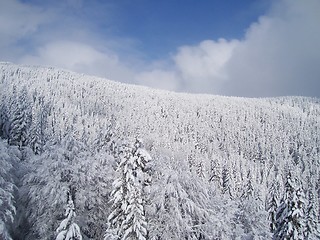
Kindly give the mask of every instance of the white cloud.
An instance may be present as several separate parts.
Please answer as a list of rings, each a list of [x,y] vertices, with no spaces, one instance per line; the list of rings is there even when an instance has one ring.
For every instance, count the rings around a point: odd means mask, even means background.
[[[261,17],[258,22],[250,26],[243,41],[238,45],[226,67],[229,77],[229,82],[224,87],[224,93],[231,95],[258,96],[295,95],[320,95],[314,90],[319,88],[320,68],[317,66],[320,61],[320,29],[318,24],[320,21],[320,15],[317,13],[320,8],[320,2],[316,0],[308,0],[304,1],[294,0],[285,0],[276,3],[269,13],[265,16]]]
[[[87,19],[81,19],[69,9],[70,7],[76,11],[80,11],[83,7],[83,1],[79,0],[68,0],[67,2],[59,4],[54,4],[49,7],[45,5],[41,6],[35,6],[15,0],[0,0],[1,5],[0,12],[0,30],[1,34],[0,43],[0,60],[11,61],[18,63],[53,66],[67,69],[78,72],[100,76],[125,82],[128,82],[134,78],[134,70],[127,67],[127,63],[119,59],[119,55],[115,52],[123,47],[125,49],[129,49],[131,42],[127,39],[115,39],[111,37],[106,40],[91,30],[91,24],[85,21]],[[91,6],[94,10],[96,6]]]
[[[201,92],[211,91],[212,92],[217,92],[217,88],[221,83],[227,76],[224,68],[226,64],[229,60],[232,55],[234,49],[237,45],[238,41],[234,40],[229,42],[223,39],[219,39],[217,42],[209,40],[201,42],[198,46],[185,46],[180,48],[174,58],[177,70],[182,76],[184,85],[192,89],[192,91]]]
[[[43,46],[37,49],[34,55],[27,55],[20,59],[20,62],[28,64],[53,66],[68,69],[78,72],[100,76],[102,76],[111,79],[120,79],[124,81],[133,77],[133,72],[123,64],[119,62],[118,56],[111,53],[105,53],[88,44],[72,41],[57,41],[53,42],[50,42]]]
[[[202,42],[197,46],[187,46],[181,47],[178,51],[177,55],[173,56],[178,69],[182,73],[185,78],[192,78],[197,79],[208,78],[224,78],[225,74],[223,71],[223,67],[230,58],[232,56],[232,52],[238,41],[227,42],[225,39],[221,39],[217,42],[208,40]]]
[[[206,40],[195,46],[187,46],[181,47],[173,58],[175,65],[171,76],[175,76],[169,86],[176,86],[176,90],[211,93],[227,95],[246,96],[263,96],[300,95],[319,96],[320,82],[320,30],[319,26],[320,20],[320,1],[316,0],[284,0],[276,2],[265,16],[261,16],[258,21],[249,27],[244,38],[240,40],[233,40],[227,41],[222,39],[217,41]],[[151,78],[156,78],[154,73]]]
[[[155,69],[155,70],[138,73],[135,77],[135,83],[143,85],[148,86],[159,89],[173,90],[178,90],[180,86],[179,79],[177,75],[174,71],[170,71]]]

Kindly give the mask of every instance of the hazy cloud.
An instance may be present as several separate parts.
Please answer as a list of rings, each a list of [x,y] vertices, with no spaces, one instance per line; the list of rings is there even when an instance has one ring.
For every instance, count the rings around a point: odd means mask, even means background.
[[[230,95],[255,96],[303,95],[316,96],[320,96],[317,90],[320,86],[320,69],[318,66],[320,62],[320,30],[319,26],[320,18],[319,12],[320,6],[320,2],[316,0],[308,0],[304,1],[294,0],[284,0],[276,4],[267,15],[260,18],[258,22],[250,26],[243,41],[234,49],[233,54],[226,66],[226,70],[228,73],[228,83],[224,86],[223,93]]]
[[[173,57],[174,63],[175,80],[177,84],[171,84],[170,86],[178,85],[176,90],[192,92],[199,92],[229,95],[263,97],[271,96],[292,95],[320,96],[320,70],[319,66],[320,60],[320,17],[319,13],[320,7],[320,1],[316,0],[301,1],[297,0],[285,0],[281,1],[275,1],[273,6],[265,16],[261,16],[257,22],[252,24],[247,30],[243,39],[239,40],[235,39],[229,41],[222,39],[217,41],[207,40],[196,46],[182,46]],[[152,79],[157,78],[153,74]]]
[[[197,46],[185,46],[180,48],[174,58],[177,70],[182,76],[183,88],[189,88],[190,91],[201,92],[217,92],[219,87],[227,77],[227,73],[225,70],[225,66],[232,56],[234,48],[238,45],[237,39],[230,42],[220,38],[217,42],[208,40],[202,42]]]
[[[123,49],[129,49],[131,43],[129,39],[119,39],[111,38],[106,40],[93,31],[94,27],[84,19],[80,19],[77,14],[82,8],[86,7],[81,0],[69,0],[64,3],[57,3],[49,7],[45,5],[36,7],[30,4],[24,3],[14,0],[0,0],[1,5],[0,12],[0,29],[1,33],[0,44],[0,60],[11,61],[18,63],[53,66],[68,69],[79,72],[114,79],[119,81],[128,82],[134,78],[134,68],[128,68],[126,62],[120,60],[120,56],[115,52]],[[97,7],[91,6],[93,12]]]
[[[176,72],[156,69],[155,70],[138,73],[135,77],[135,83],[159,89],[174,90],[172,91],[177,90],[179,89],[181,84],[179,81],[180,79]]]

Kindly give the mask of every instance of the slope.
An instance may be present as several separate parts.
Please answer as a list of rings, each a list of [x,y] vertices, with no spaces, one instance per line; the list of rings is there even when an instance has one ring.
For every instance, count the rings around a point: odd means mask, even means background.
[[[153,183],[150,192],[150,208],[146,210],[150,220],[149,235],[157,239],[202,239],[246,237],[267,238],[274,230],[267,225],[271,223],[280,228],[275,218],[268,220],[270,194],[276,195],[277,208],[284,193],[288,174],[292,177],[295,189],[302,188],[307,198],[313,194],[312,200],[305,199],[306,205],[312,202],[316,210],[315,218],[319,217],[319,210],[320,100],[302,97],[289,97],[266,99],[255,99],[176,93],[123,84],[58,69],[16,65],[8,63],[0,63],[1,105],[1,135],[11,145],[18,145],[24,156],[27,172],[22,182],[34,186],[23,190],[29,194],[27,213],[30,224],[36,228],[27,231],[31,240],[37,233],[42,240],[46,231],[56,227],[61,216],[52,216],[62,206],[71,183],[76,184],[75,201],[84,217],[91,210],[90,220],[79,215],[80,226],[88,239],[99,239],[104,230],[103,226],[110,212],[108,200],[115,172],[116,158],[111,148],[136,138],[143,138],[145,147],[152,155]],[[42,200],[52,208],[35,213]],[[40,188],[44,197],[32,202]],[[47,179],[45,185],[52,184],[48,191],[38,178]],[[40,217],[44,217],[38,225],[31,224]],[[58,179],[52,179],[52,168],[55,172]],[[45,197],[49,191],[53,198]],[[92,195],[90,201],[84,195]],[[302,221],[307,225],[307,216]],[[49,221],[48,212],[53,214]],[[39,227],[44,231],[39,233]]]

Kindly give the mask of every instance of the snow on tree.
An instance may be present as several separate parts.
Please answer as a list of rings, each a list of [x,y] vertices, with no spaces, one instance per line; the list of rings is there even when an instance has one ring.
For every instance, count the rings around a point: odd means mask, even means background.
[[[5,143],[1,139],[0,144],[0,201],[0,239],[7,240],[11,240],[10,232],[16,213],[16,209],[14,195],[15,186],[13,182],[12,171],[13,170],[12,159],[8,154],[8,150]]]
[[[137,138],[133,146],[127,143],[122,145],[119,150],[119,165],[116,171],[118,177],[113,184],[113,191],[111,192],[112,210],[108,218],[109,227],[106,232],[105,239],[111,235],[115,235],[122,239],[134,239],[145,240],[147,236],[147,223],[145,215],[145,199],[146,197],[144,191],[145,184],[149,184],[150,180],[146,173],[147,167],[147,163],[152,159],[142,146],[142,142]]]
[[[42,121],[42,113],[40,113],[37,117],[33,118],[33,122],[30,128],[29,135],[28,145],[30,146],[34,153],[38,155],[42,153],[43,152],[44,142],[44,135],[42,129],[43,128]]]
[[[15,100],[14,107],[12,110],[11,120],[10,124],[9,135],[9,143],[12,145],[16,145],[20,147],[25,146],[27,145],[28,139],[28,131],[30,126],[31,120],[31,112],[26,87],[24,87],[18,99]]]
[[[218,232],[218,229],[212,228],[212,224],[210,216],[215,214],[211,210],[208,192],[206,182],[199,177],[193,178],[189,170],[189,166],[185,165],[173,166],[175,161],[169,157],[159,156],[159,162],[155,170],[156,180],[154,177],[151,189],[151,204],[147,209],[150,228],[149,235],[149,239],[212,239],[215,231]]]
[[[108,127],[112,118],[117,120],[116,128],[112,126],[112,138],[119,139],[142,136],[152,142],[152,148],[148,149],[153,156],[157,155],[157,163],[162,167],[153,172],[158,176],[151,186],[147,181],[138,183],[144,186],[142,193],[127,194],[127,203],[131,198],[132,208],[137,205],[141,194],[145,212],[145,218],[148,223],[148,236],[160,236],[154,232],[165,227],[159,219],[178,221],[168,214],[174,211],[148,211],[150,206],[156,207],[157,198],[144,199],[145,193],[155,193],[167,184],[180,193],[187,192],[186,197],[176,201],[181,211],[180,215],[187,229],[182,234],[201,225],[200,236],[206,235],[207,239],[262,238],[263,234],[269,229],[263,200],[275,176],[284,177],[286,164],[292,164],[297,171],[296,177],[300,183],[301,189],[307,189],[307,176],[311,176],[315,183],[314,209],[318,217],[319,201],[319,177],[320,105],[318,99],[299,97],[284,97],[268,99],[253,99],[183,94],[153,90],[132,86],[52,68],[18,66],[6,63],[0,63],[0,77],[1,137],[8,139],[12,145],[23,146],[20,150],[25,161],[17,163],[17,167],[26,170],[22,185],[17,190],[26,206],[26,239],[51,239],[58,220],[56,210],[63,207],[65,194],[70,184],[77,189],[75,201],[77,208],[77,217],[83,238],[96,239],[101,238],[105,229],[106,218],[110,212],[109,198],[115,173],[113,167],[120,163],[116,155],[117,147],[109,147],[110,136]],[[210,212],[210,217],[199,225],[186,219],[197,219],[194,214],[185,214],[184,206],[191,199],[195,206]],[[32,113],[28,121],[24,121],[20,111],[16,110],[23,102],[25,85],[32,99],[27,101]],[[241,198],[245,186],[251,189],[250,184],[253,188],[253,194],[248,198]],[[41,155],[33,155],[28,147],[32,148],[36,153],[40,142],[45,143]],[[205,181],[201,181],[195,173],[195,167],[200,176],[209,176],[211,183],[207,185]],[[42,110],[46,111],[46,121],[42,121],[39,132],[39,116]],[[189,161],[193,169],[183,172],[180,167],[186,165]],[[305,210],[306,228],[313,221]],[[163,149],[171,159],[167,163],[162,156]],[[27,122],[31,119],[31,128],[20,128]],[[165,198],[174,205],[175,198],[169,196]],[[74,136],[69,141],[65,140],[71,132]],[[210,204],[199,204],[205,198]],[[311,207],[308,199],[306,211]],[[203,192],[207,193],[206,197],[202,198]],[[19,183],[20,175],[15,178]],[[318,238],[311,234],[309,238]],[[245,176],[250,169],[250,176]],[[279,188],[284,184],[281,180]],[[189,187],[195,182],[195,187]],[[174,231],[168,227],[168,232]]]
[[[280,202],[280,204],[277,210],[276,219],[276,230],[274,233],[274,239],[278,240],[283,239],[304,239],[304,232],[305,228],[304,221],[304,207],[305,203],[304,194],[303,190],[300,188],[296,188],[292,179],[290,171],[287,175],[285,186],[285,192]]]
[[[56,240],[82,240],[82,237],[79,226],[75,223],[74,224],[75,212],[75,207],[73,202],[72,195],[69,191],[68,193],[68,201],[65,213],[65,219],[61,221],[60,225],[59,226],[56,230],[57,234]]]
[[[308,186],[308,191],[306,208],[305,212],[306,218],[306,223],[305,221],[306,226],[305,233],[305,238],[308,239],[313,239],[320,238],[320,233],[318,224],[317,207],[317,202],[316,195],[313,183],[312,183],[310,178],[309,177]]]
[[[0,137],[7,139],[8,138],[10,122],[9,117],[8,107],[5,103],[9,101],[5,96],[2,96],[1,102],[0,105]]]
[[[269,223],[270,231],[272,234],[276,229],[276,216],[278,204],[278,184],[276,181],[278,180],[275,180],[271,185],[267,197],[266,209],[268,213],[268,219]]]
[[[221,183],[222,193],[225,194],[229,194],[230,198],[232,196],[231,191],[230,173],[230,172],[227,166],[225,165],[224,165],[222,170],[221,177]]]
[[[254,191],[252,184],[252,176],[250,170],[249,170],[247,174],[246,184],[244,185],[244,189],[243,193],[241,197],[243,199],[251,199],[253,197]]]

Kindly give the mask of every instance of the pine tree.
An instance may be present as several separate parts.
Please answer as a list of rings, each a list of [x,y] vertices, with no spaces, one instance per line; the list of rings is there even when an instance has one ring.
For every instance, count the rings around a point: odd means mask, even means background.
[[[146,151],[142,146],[142,142],[137,139],[134,145],[125,144],[120,147],[119,157],[120,161],[117,171],[118,178],[113,182],[113,190],[111,193],[112,211],[108,218],[109,227],[106,232],[105,239],[111,238],[130,239],[145,240],[147,236],[147,223],[145,215],[145,198],[143,193],[145,185],[148,185],[150,181],[146,174],[147,164],[151,159],[150,155]]]
[[[310,179],[309,178],[308,201],[306,208],[306,221],[305,238],[308,239],[313,239],[312,237],[316,238],[320,238],[320,234],[318,228],[318,219],[316,208],[316,203],[317,199],[315,198],[316,194],[314,193],[315,191]]]
[[[10,231],[11,226],[14,221],[16,213],[16,208],[15,204],[14,191],[16,187],[13,183],[13,178],[11,173],[13,169],[13,162],[11,158],[8,154],[8,150],[3,141],[0,141],[0,199],[0,239],[7,240],[11,240]]]
[[[274,233],[274,237],[272,237],[276,240],[281,240],[290,237],[289,232],[288,225],[290,213],[291,201],[293,196],[294,188],[292,181],[290,172],[289,172],[286,177],[285,187],[285,191],[283,196],[277,209],[276,218],[276,229]]]
[[[243,193],[241,197],[243,198],[241,199],[247,199],[247,200],[251,198],[252,196],[253,198],[254,190],[252,184],[252,178],[250,170],[249,170],[247,174],[247,181],[245,185]]]
[[[289,225],[289,232],[293,239],[304,239],[304,235],[305,225],[304,216],[305,196],[303,191],[300,187],[298,189],[294,191],[294,195],[293,195],[291,211]]]
[[[56,231],[58,234],[56,238],[56,240],[82,240],[82,237],[79,226],[75,223],[74,224],[75,213],[75,209],[71,194],[69,191],[68,196],[68,201],[65,213],[65,217],[66,217],[60,224]]]
[[[304,194],[301,188],[295,189],[291,176],[289,171],[285,185],[285,192],[283,197],[277,210],[276,219],[276,230],[274,234],[274,240],[291,239],[303,239],[303,232],[305,227],[304,224],[304,204],[305,206]]]
[[[26,88],[23,88],[20,98],[15,100],[12,111],[10,126],[9,131],[9,144],[12,145],[16,145],[20,147],[25,146],[27,145],[28,137],[28,131],[30,126],[31,120],[31,111]]]
[[[33,119],[33,123],[32,124],[29,133],[29,145],[35,154],[39,155],[40,154],[43,152],[44,140],[44,134],[42,130],[41,117],[42,114],[40,112],[37,117]]]
[[[222,193],[224,194],[229,193],[230,197],[231,195],[231,188],[230,177],[230,173],[227,167],[228,166],[224,166],[222,172],[222,177],[221,181]]]
[[[267,202],[268,220],[269,220],[270,232],[273,233],[276,229],[276,216],[278,204],[277,187],[275,182],[271,185],[270,190],[268,196]]]

